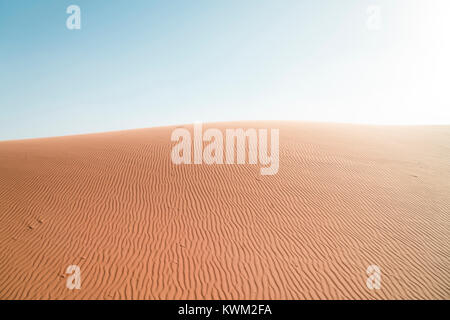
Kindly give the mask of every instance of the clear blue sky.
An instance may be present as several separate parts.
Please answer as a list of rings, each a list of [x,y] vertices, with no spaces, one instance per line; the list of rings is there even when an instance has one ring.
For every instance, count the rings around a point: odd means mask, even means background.
[[[449,75],[450,39],[450,1],[408,0],[309,0],[172,0],[168,1],[82,0],[0,0],[0,140],[96,132],[202,121],[261,119],[311,120],[380,123],[450,123]],[[66,29],[67,8],[71,3],[81,7],[81,30]],[[379,30],[368,27],[368,7],[374,5],[380,8]]]

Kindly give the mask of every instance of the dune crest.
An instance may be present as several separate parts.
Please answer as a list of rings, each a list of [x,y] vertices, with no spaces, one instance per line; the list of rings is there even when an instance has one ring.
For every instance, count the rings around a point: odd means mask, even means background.
[[[381,299],[450,299],[450,259],[449,233],[450,227],[450,126],[412,127],[392,127],[290,122],[243,122],[237,123],[204,124],[204,128],[279,128],[279,169],[275,175],[261,176],[259,164],[215,165],[177,165],[171,162],[171,134],[176,127],[156,128],[64,137],[0,142],[0,299]],[[380,266],[382,288],[372,291],[367,286],[367,268],[372,265]],[[66,288],[67,268],[72,265],[79,266],[81,273],[80,290]]]

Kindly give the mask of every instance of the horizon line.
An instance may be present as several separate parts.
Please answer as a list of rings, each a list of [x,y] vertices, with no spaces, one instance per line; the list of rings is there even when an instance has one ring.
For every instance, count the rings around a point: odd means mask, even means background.
[[[79,133],[73,133],[51,136],[43,136],[20,138],[6,139],[0,138],[0,143],[3,142],[26,141],[30,140],[47,139],[82,136],[124,132],[129,131],[134,131],[152,129],[174,127],[194,125],[195,123],[212,124],[237,123],[246,122],[283,122],[298,123],[319,124],[342,125],[346,125],[370,127],[443,127],[450,126],[450,123],[382,123],[360,122],[341,121],[307,120],[282,120],[278,119],[274,120],[261,119],[259,120],[233,120],[211,121],[197,121],[184,123],[150,126],[152,127],[125,128],[113,130],[101,131],[95,131]]]

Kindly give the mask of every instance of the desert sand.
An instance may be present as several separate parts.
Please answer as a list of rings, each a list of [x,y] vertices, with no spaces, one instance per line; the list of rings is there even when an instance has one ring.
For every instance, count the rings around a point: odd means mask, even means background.
[[[278,174],[271,176],[260,176],[260,165],[174,165],[171,161],[171,133],[176,126],[93,134],[0,142],[0,299],[450,299],[450,126],[384,126],[291,122],[237,122],[209,124],[203,127],[232,128],[278,128],[280,132],[280,160]],[[81,268],[81,290],[68,290],[66,268],[74,264]],[[370,264],[381,268],[381,289],[368,290],[366,269]]]

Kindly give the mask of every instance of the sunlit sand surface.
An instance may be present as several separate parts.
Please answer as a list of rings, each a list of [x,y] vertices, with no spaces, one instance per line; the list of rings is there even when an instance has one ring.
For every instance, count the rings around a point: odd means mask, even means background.
[[[221,128],[280,128],[280,161],[278,174],[271,176],[260,176],[260,165],[174,165],[171,161],[171,133],[176,127],[168,127],[51,138],[0,142],[0,299],[327,299],[450,299],[450,126],[395,127],[289,122],[243,122],[203,125]],[[81,266],[81,290],[68,290],[66,268],[73,264]],[[378,265],[382,273],[380,290],[369,290],[366,285],[368,265]]]

